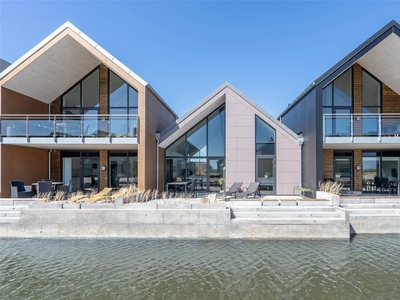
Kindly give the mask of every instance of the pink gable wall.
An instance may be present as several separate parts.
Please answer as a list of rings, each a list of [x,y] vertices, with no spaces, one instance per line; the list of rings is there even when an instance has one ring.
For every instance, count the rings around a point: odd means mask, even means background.
[[[276,130],[276,194],[293,194],[293,186],[300,184],[300,156],[297,138],[295,138],[258,110],[239,95],[227,87],[224,91],[226,92],[226,176],[227,186],[230,186],[233,182],[238,181],[243,182],[243,186],[247,186],[250,182],[255,181],[256,172],[255,149],[255,115],[259,116],[263,120]]]

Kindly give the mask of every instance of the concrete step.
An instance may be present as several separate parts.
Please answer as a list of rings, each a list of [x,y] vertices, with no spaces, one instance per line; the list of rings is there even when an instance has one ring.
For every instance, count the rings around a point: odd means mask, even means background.
[[[335,208],[328,206],[313,206],[309,207],[303,206],[252,206],[241,206],[231,205],[231,210],[234,212],[240,212],[238,211],[247,212],[245,211],[252,212],[287,212],[335,212],[336,210]]]
[[[231,205],[250,206],[306,206],[329,206],[331,202],[327,200],[305,199],[291,199],[283,198],[281,199],[277,197],[277,199],[270,199],[264,200],[266,199],[245,200],[241,200],[231,199]]]
[[[282,212],[278,212],[274,211],[276,212],[233,212],[233,217],[237,219],[238,218],[294,218],[340,218],[340,213],[336,212],[290,212],[286,211]]]
[[[386,197],[388,198],[383,197],[377,198],[366,198],[358,197],[356,198],[341,198],[340,201],[341,204],[365,204],[369,203],[382,204],[399,204],[400,206],[400,197],[398,198],[392,198]]]
[[[350,214],[350,220],[365,220],[369,219],[369,220],[373,219],[378,220],[398,220],[400,219],[400,215],[394,214],[375,214],[371,213],[373,214]]]
[[[270,218],[266,219],[244,218],[235,218],[231,220],[231,224],[251,224],[274,225],[328,225],[341,224],[346,221],[342,219],[336,218]]]
[[[342,208],[349,209],[400,209],[400,204],[380,204],[375,203],[371,204],[347,204],[341,205]]]
[[[0,224],[12,224],[19,223],[20,217],[1,217],[0,215]]]
[[[0,211],[20,211],[21,209],[25,209],[29,207],[27,206],[0,206]]]
[[[351,212],[350,213],[351,215],[358,214],[381,214],[400,215],[400,209],[361,209],[355,208],[353,209],[346,209]]]
[[[0,217],[19,217],[20,215],[20,211],[18,210],[13,211],[13,210],[4,211],[0,209]]]

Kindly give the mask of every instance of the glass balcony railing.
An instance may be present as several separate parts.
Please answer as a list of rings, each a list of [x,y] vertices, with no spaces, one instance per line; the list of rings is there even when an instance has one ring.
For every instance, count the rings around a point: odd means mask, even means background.
[[[137,115],[127,114],[115,114],[111,115],[0,115],[0,129],[1,137],[64,137],[68,138],[79,137],[85,138],[94,137],[103,137],[128,138],[137,137],[138,133],[138,129],[139,119]]]
[[[400,114],[323,114],[323,136],[325,143],[327,138],[334,137],[348,137],[352,140],[358,137],[376,137],[381,141],[382,137],[400,137]]]

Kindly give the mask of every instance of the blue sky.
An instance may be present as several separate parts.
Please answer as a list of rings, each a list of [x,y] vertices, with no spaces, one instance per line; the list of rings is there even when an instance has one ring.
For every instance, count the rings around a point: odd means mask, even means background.
[[[72,23],[145,80],[149,82],[179,116],[183,114],[224,82],[228,81],[273,115],[277,116],[314,80],[386,24],[393,19],[400,23],[400,2],[395,1],[203,1],[0,1],[0,57],[12,63],[66,21]]]

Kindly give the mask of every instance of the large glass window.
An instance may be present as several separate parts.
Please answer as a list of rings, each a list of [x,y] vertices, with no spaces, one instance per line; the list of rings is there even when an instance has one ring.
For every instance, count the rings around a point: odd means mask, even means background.
[[[225,136],[224,138],[225,130],[225,114],[221,114],[219,110],[217,110],[209,116],[208,121],[208,156],[224,156],[225,150]]]
[[[110,186],[114,188],[118,188],[123,186],[127,184],[138,184],[138,165],[137,152],[109,152],[109,170]]]
[[[64,115],[70,108],[79,107],[99,107],[99,68],[97,68],[79,82],[62,96],[62,107]]]
[[[323,113],[334,114],[325,116],[325,136],[350,136],[350,120],[351,122],[350,114],[352,111],[352,68],[350,68],[328,85],[322,90],[322,97]]]
[[[62,96],[62,105],[61,110],[63,115],[65,115],[63,120],[56,123],[57,134],[61,134],[63,136],[70,136],[74,137],[83,135],[86,136],[97,136],[99,131],[98,120],[97,116],[99,113],[99,68],[97,68],[80,81]],[[84,115],[83,124],[80,116],[78,115]]]
[[[256,131],[256,154],[259,155],[275,155],[275,130],[265,122],[257,116],[256,117],[256,125],[255,123]]]
[[[255,125],[256,147],[256,173],[255,180],[260,183],[259,190],[263,193],[271,194],[275,193],[275,142],[276,136],[275,129],[273,128],[260,118],[256,115]]]
[[[222,106],[209,115],[166,149],[165,179],[167,183],[175,181],[188,180],[196,179],[196,189],[202,191],[220,189],[220,187],[217,183],[223,176],[223,169],[225,162],[225,107]]]
[[[381,83],[372,76],[364,70],[362,72],[362,111],[364,115],[362,119],[362,131],[364,136],[377,136],[379,129],[378,125],[379,115],[381,111]],[[382,129],[385,131],[386,127]]]
[[[187,156],[191,157],[192,156],[207,156],[207,137],[206,124],[206,120],[204,120],[187,133],[186,143],[187,151]]]
[[[111,116],[111,136],[134,136],[134,128],[137,128],[138,100],[138,92],[134,88],[130,86],[113,72],[109,71],[109,113],[114,116]]]

